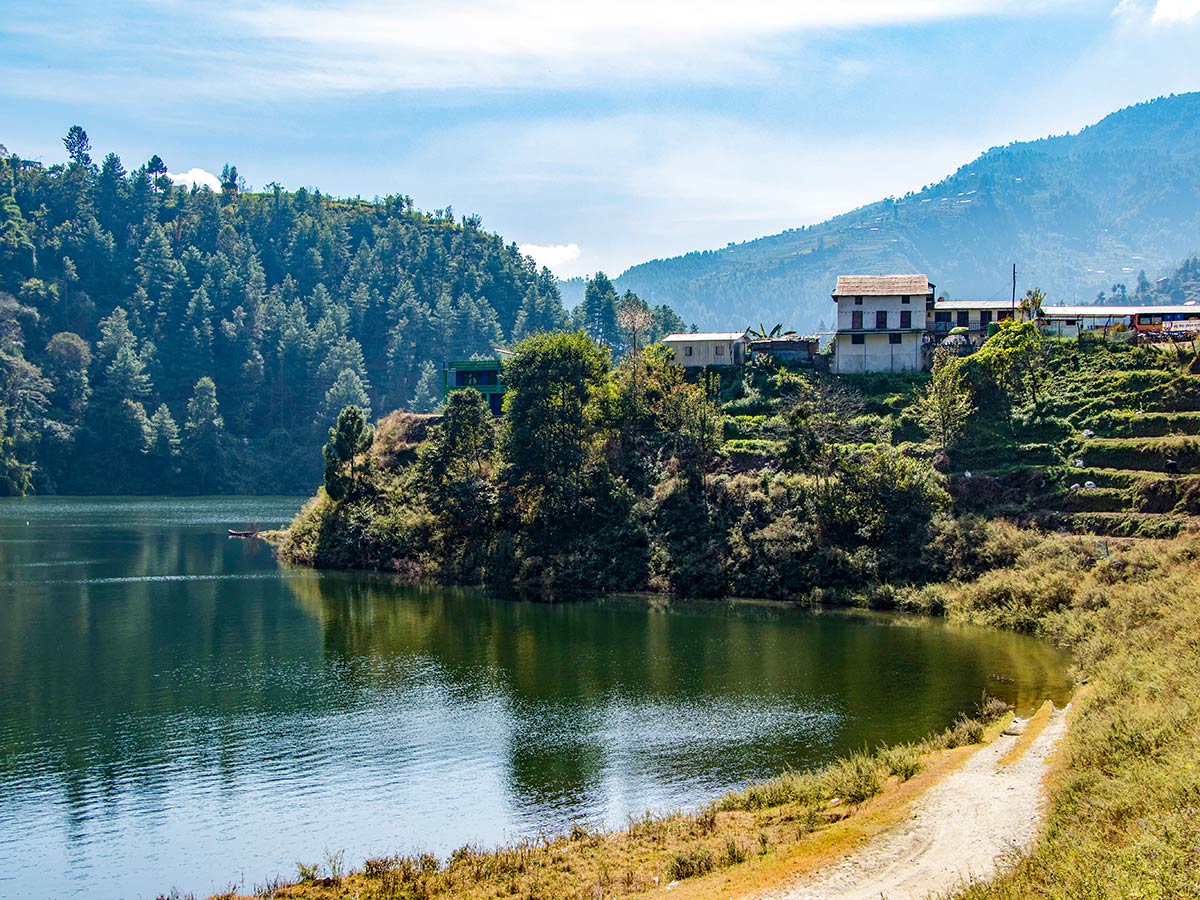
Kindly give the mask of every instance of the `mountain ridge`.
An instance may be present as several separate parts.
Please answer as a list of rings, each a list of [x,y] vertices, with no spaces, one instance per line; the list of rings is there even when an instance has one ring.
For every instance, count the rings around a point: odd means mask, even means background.
[[[616,281],[620,290],[632,289],[650,303],[669,303],[687,320],[710,326],[740,327],[749,321],[777,320],[810,330],[830,320],[829,291],[838,272],[925,271],[940,289],[956,296],[990,297],[1007,290],[1015,261],[1021,290],[1040,285],[1053,302],[1088,302],[1117,283],[1131,284],[1143,270],[1153,277],[1170,274],[1200,243],[1200,92],[1159,98],[1118,110],[1081,131],[992,147],[939,182],[900,197],[888,197],[818,223],[711,250],[644,262],[625,271]]]

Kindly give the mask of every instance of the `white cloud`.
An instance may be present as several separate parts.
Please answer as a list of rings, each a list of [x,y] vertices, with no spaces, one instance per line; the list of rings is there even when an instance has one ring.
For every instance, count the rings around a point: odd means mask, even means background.
[[[520,252],[533,258],[538,265],[550,268],[558,277],[567,278],[581,273],[574,264],[579,262],[581,253],[579,245],[575,243],[563,244],[540,245],[531,243],[526,243],[519,246]]]
[[[652,258],[715,247],[817,221],[887,195],[898,194],[939,179],[994,142],[997,134],[942,134],[935,144],[906,141],[857,140],[851,127],[837,144],[825,139],[820,125],[774,128],[728,116],[668,114],[656,112],[582,118],[471,123],[439,132],[410,149],[397,176],[402,182],[422,172],[430,198],[471,197],[471,208],[502,234],[571,235],[582,249],[576,258],[574,244],[524,244],[520,248],[564,278],[602,270],[615,277],[628,266]]]
[[[748,0],[737,3],[697,3],[692,0],[450,0],[435,4],[420,0],[392,3],[359,2],[337,8],[285,1],[231,9],[227,14],[238,29],[257,35],[264,48],[298,48],[264,61],[257,84],[318,93],[427,87],[440,90],[467,87],[497,88],[571,84],[604,76],[623,80],[667,74],[710,82],[734,74],[771,74],[772,47],[786,35],[941,21],[988,15],[1026,15],[1072,4],[1073,0]]]
[[[185,172],[179,173],[167,173],[174,184],[190,187],[208,187],[218,193],[221,189],[221,183],[217,175],[200,168],[193,168]]]
[[[1157,0],[1152,19],[1156,23],[1162,23],[1190,21],[1200,15],[1200,0]]]

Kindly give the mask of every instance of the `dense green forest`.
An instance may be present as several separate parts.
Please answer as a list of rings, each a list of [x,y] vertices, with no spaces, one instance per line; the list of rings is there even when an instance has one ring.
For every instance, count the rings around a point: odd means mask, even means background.
[[[471,216],[456,218],[452,209],[419,212],[407,196],[340,200],[305,188],[288,192],[273,183],[260,193],[248,192],[235,167],[224,167],[221,191],[175,186],[158,156],[130,171],[112,152],[96,164],[86,133],[75,125],[64,140],[70,161],[46,167],[0,151],[0,492],[127,493],[310,492],[321,479],[319,448],[339,411],[349,404],[377,413],[400,408],[431,412],[440,405],[441,364],[447,359],[483,355],[526,335],[575,324],[621,353],[618,313],[636,310],[647,318],[647,337],[683,327],[669,309],[648,310],[631,294],[621,297],[603,274],[587,281],[586,299],[573,314],[564,309],[554,277]]]
[[[1005,297],[1013,263],[1024,286],[1041,284],[1053,304],[1094,302],[1099,294],[1134,294],[1139,279],[1149,286],[1200,247],[1200,92],[1164,98],[1121,110],[1079,133],[993,148],[940,182],[913,193],[881,200],[821,223],[730,246],[637,265],[620,276],[617,284],[653,302],[669,304],[688,320],[739,328],[743,320],[784,321],[803,331],[834,320],[829,294],[839,273],[923,272],[953,298]],[[1153,291],[1152,302],[1167,303],[1200,298],[1200,286],[1193,280],[1189,289]]]

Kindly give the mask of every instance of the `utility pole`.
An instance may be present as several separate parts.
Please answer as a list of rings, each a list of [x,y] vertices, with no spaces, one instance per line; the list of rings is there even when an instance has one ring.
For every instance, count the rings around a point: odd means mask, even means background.
[[[1012,267],[1012,317],[1015,322],[1016,292],[1016,264],[1014,263]]]

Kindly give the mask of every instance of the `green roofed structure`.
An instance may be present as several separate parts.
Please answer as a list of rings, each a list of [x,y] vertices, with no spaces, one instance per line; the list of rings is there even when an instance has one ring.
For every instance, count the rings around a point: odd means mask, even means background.
[[[493,359],[479,359],[452,361],[445,363],[443,370],[443,401],[447,398],[451,392],[466,388],[473,388],[485,397],[493,414],[499,416],[502,411],[502,400],[506,389],[502,375],[503,363],[498,357]]]

